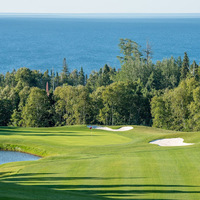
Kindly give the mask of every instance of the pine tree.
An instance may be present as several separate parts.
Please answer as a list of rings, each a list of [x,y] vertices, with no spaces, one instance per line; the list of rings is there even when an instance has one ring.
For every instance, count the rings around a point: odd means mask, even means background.
[[[66,62],[66,58],[64,58],[63,63],[63,67],[61,75],[61,80],[62,84],[70,82],[69,81],[68,78],[69,80],[69,75],[70,75],[68,67]]]
[[[199,80],[199,75],[198,71],[199,67],[195,61],[193,61],[192,66],[191,64],[190,71],[192,76],[195,77],[195,80]]]
[[[79,77],[78,80],[80,81],[78,81],[80,85],[85,85],[85,77],[83,69],[83,67],[81,67],[81,69],[79,73]]]
[[[111,68],[106,64],[103,68],[103,74],[101,75],[103,75],[102,79],[103,77],[102,82],[103,86],[107,86],[107,85],[111,84],[110,76]]]
[[[151,46],[147,40],[146,47],[146,49],[144,49],[145,59],[147,65],[148,67],[150,60],[151,62],[152,54],[153,54]]]
[[[189,59],[187,54],[185,51],[184,56],[184,57],[181,70],[181,80],[185,79],[187,77],[189,70]]]
[[[74,86],[77,86],[78,84],[78,80],[79,82],[78,77],[78,72],[76,68],[75,70],[73,70],[70,74],[70,84]]]
[[[182,66],[182,61],[181,56],[179,56],[176,61],[177,64],[180,69]]]

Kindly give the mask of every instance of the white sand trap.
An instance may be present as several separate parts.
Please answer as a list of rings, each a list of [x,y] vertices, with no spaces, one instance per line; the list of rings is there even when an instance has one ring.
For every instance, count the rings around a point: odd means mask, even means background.
[[[89,126],[87,127],[92,127],[92,128],[101,130],[112,131],[128,131],[133,129],[133,127],[129,126],[124,127],[117,129],[112,129],[107,127],[93,126]]]
[[[170,139],[161,139],[150,142],[152,144],[156,144],[160,146],[183,146],[194,145],[194,143],[186,143],[182,142],[185,140],[182,138],[172,138]]]

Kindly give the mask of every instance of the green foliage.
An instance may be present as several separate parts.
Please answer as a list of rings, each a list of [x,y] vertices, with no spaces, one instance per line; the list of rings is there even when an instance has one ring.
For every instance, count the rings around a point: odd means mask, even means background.
[[[66,86],[56,88],[54,95],[55,95],[56,102],[55,107],[55,111],[58,116],[57,126],[58,125],[63,125],[68,124],[66,125],[79,124],[84,124],[88,122],[88,118],[90,115],[89,107],[90,101],[89,93],[86,87],[80,85],[77,87],[70,86],[64,85]]]
[[[101,87],[99,87],[90,94],[91,102],[91,115],[90,119],[91,117],[90,123],[95,124],[102,123],[102,119],[100,113],[104,106],[103,101],[102,95],[106,88],[103,86]],[[105,121],[104,122],[105,124]]]
[[[126,63],[127,61],[131,59],[135,60],[136,59],[140,59],[142,55],[142,54],[139,49],[140,49],[140,46],[135,42],[129,39],[120,39],[119,48],[120,48],[120,52],[122,55],[123,56],[118,56],[119,59],[122,65]]]
[[[142,124],[149,125],[149,121],[148,120],[150,116],[149,110],[148,108],[149,106],[148,99],[142,95],[142,89],[139,84],[131,82],[116,82],[106,87],[102,94],[103,103],[103,107],[100,111],[99,118],[102,123],[111,125],[118,124]]]
[[[10,125],[17,127],[22,125],[21,122],[22,124],[21,112],[16,110],[16,108],[13,112],[13,114],[11,116],[11,120]]]
[[[71,85],[76,86],[79,84],[78,76],[79,78],[78,74],[78,70],[77,69],[73,70],[70,74],[70,78],[69,76]]]
[[[168,128],[167,124],[167,120],[166,119],[168,115],[167,116],[167,111],[166,107],[165,102],[162,97],[158,97],[156,96],[152,98],[151,105],[153,121],[153,126],[161,128]]]
[[[132,58],[128,58],[124,64],[123,64],[121,69],[118,73],[116,77],[115,81],[130,81],[134,82],[140,80],[142,81],[145,86],[146,82],[147,84],[148,78],[152,72],[152,70],[151,66],[147,65],[145,61],[138,58],[137,57],[134,61]]]
[[[64,58],[63,63],[63,67],[61,75],[61,84],[69,83],[69,77],[70,75],[68,67],[66,62],[66,58]],[[58,77],[58,76],[59,75],[55,76]]]
[[[105,66],[98,71],[92,71],[89,75],[85,74],[81,66],[80,72],[76,69],[70,72],[65,57],[63,61],[63,68],[61,74],[52,69],[49,74],[48,70],[43,73],[39,71],[26,68],[21,68],[16,71],[8,72],[4,75],[0,74],[0,100],[2,104],[2,123],[3,125],[24,126],[55,126],[77,124],[105,124],[112,125],[129,124],[152,125],[152,115],[154,126],[168,129],[183,130],[198,130],[199,124],[198,113],[200,112],[198,108],[198,91],[194,92],[199,83],[200,73],[199,67],[194,60],[190,67],[189,59],[186,52],[183,61],[180,56],[176,59],[173,57],[152,63],[152,52],[151,47],[148,42],[143,56],[140,50],[141,47],[135,42],[129,39],[121,39],[119,46],[121,55],[118,57],[122,66],[118,71],[106,64]],[[4,107],[7,113],[3,113]]]
[[[189,63],[189,59],[187,54],[185,51],[184,56],[184,57],[181,70],[181,80],[185,79],[186,78],[187,78],[189,71],[190,64]]]
[[[7,99],[0,99],[0,126],[6,126],[10,121],[10,120],[12,113],[13,106],[12,105],[12,101]]]
[[[15,77],[17,82],[21,82],[21,83],[23,87],[26,86],[31,86],[29,87],[37,86],[36,80],[34,76],[34,72],[27,68],[23,67],[24,68],[20,68],[16,73]]]
[[[173,90],[166,91],[164,94],[159,97],[155,97],[153,98],[151,103],[152,109],[153,123],[155,127],[164,128],[175,130],[181,130],[185,131],[194,130],[200,130],[198,124],[198,112],[199,114],[198,105],[198,90],[200,83],[198,82],[193,78],[187,79],[182,81],[178,87]]]
[[[195,80],[199,81],[199,74],[200,76],[199,71],[199,67],[195,61],[194,60],[190,68],[190,72],[192,77],[195,77]]]
[[[50,122],[49,116],[50,114],[50,108],[51,106],[47,95],[45,91],[38,88],[32,87],[26,103],[24,107],[23,108],[22,113],[23,125],[27,127],[48,127]]]
[[[164,89],[168,88],[171,89],[177,87],[179,83],[180,77],[180,67],[177,62],[172,56],[170,59],[163,59],[163,61],[161,62],[158,61],[155,66],[154,72],[156,76],[155,77],[154,79],[155,83],[156,89]]]
[[[116,74],[116,72],[115,68],[112,68],[106,64],[103,68],[104,69],[100,68],[99,72],[92,71],[92,72],[89,77],[89,79],[87,79],[87,83],[86,86],[92,91],[96,90],[98,87],[107,86],[111,84],[112,82],[113,84],[113,80]]]
[[[78,84],[83,85],[85,85],[85,77],[84,72],[82,66],[81,69],[79,73]]]

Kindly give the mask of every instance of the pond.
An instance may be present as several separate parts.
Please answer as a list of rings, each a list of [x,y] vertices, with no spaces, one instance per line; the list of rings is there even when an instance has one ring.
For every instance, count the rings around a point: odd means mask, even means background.
[[[0,164],[9,163],[9,162],[24,161],[31,161],[40,159],[40,157],[25,153],[18,152],[12,151],[0,151]]]

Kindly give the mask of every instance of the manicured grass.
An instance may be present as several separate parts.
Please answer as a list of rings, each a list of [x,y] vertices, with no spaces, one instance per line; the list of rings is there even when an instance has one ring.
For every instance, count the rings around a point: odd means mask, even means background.
[[[18,150],[42,156],[44,157],[37,161],[32,161],[9,163],[0,165],[0,199],[11,200],[25,199],[40,200],[59,200],[67,199],[71,200],[112,199],[136,199],[151,200],[155,199],[164,200],[200,200],[200,133],[185,133],[169,131],[147,127],[134,126],[134,129],[126,132],[111,132],[100,130],[90,130],[85,126],[70,126],[68,127],[46,128],[22,128],[0,127],[0,148],[11,150]],[[196,143],[192,146],[178,147],[160,147],[156,145],[149,144],[148,142],[156,139],[165,138],[175,138],[178,137],[183,137],[187,143]]]

